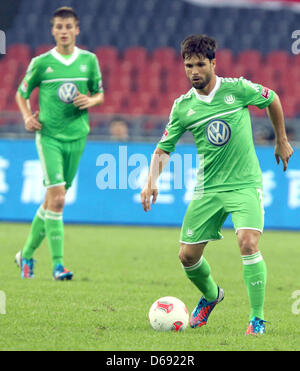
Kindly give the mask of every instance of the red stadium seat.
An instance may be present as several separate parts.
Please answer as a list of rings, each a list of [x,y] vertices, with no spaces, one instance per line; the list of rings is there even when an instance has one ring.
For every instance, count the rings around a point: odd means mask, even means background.
[[[174,48],[167,47],[159,47],[161,48],[154,49],[151,55],[152,59],[152,61],[160,63],[163,66],[171,66],[176,63],[177,59],[178,59],[178,55]]]
[[[231,50],[229,49],[221,49],[216,51],[216,71],[217,75],[224,77],[231,77],[232,73],[232,69],[234,68],[235,59],[233,54]]]
[[[45,45],[41,45],[35,49],[34,54],[34,56],[38,56],[45,53],[54,48],[54,45],[50,44],[43,44]]]
[[[31,59],[32,55],[32,52],[30,47],[26,44],[25,44],[19,43],[21,44],[13,44],[9,46],[8,45],[6,56],[11,57],[17,58],[19,60],[25,59],[26,60]]]
[[[289,68],[287,67],[291,65],[292,59],[289,53],[284,51],[273,51],[275,52],[271,52],[266,56],[264,64],[270,67],[271,66],[275,69],[279,69],[279,70],[283,68]]]
[[[258,68],[259,68],[262,63],[262,57],[261,53],[257,50],[247,50],[240,52],[238,56],[237,57],[237,63],[240,64],[249,69],[254,70]]]
[[[135,66],[143,66],[147,61],[149,57],[147,49],[146,49],[143,47],[128,47],[123,53],[123,60],[128,61],[129,61]]]
[[[283,109],[285,117],[289,118],[293,118],[294,117],[298,114],[300,113],[299,107],[300,101],[299,97],[291,95],[292,96],[288,96],[281,98],[281,102]]]
[[[252,115],[258,117],[266,117],[267,115],[266,110],[264,109],[259,109],[258,107],[254,106],[249,106],[249,110]]]
[[[105,65],[112,65],[118,62],[119,60],[119,52],[117,48],[113,46],[103,46],[95,49],[95,51],[94,51],[98,58],[101,67]]]

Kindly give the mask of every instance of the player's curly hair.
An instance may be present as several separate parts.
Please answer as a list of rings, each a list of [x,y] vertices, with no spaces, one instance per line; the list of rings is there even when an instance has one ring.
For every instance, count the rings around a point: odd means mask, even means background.
[[[184,59],[189,58],[193,55],[201,55],[211,60],[215,58],[215,54],[217,47],[217,43],[215,39],[206,35],[198,34],[200,35],[189,35],[182,41],[181,46],[181,54]]]
[[[51,23],[52,25],[55,17],[66,18],[73,17],[78,25],[79,21],[79,19],[76,12],[75,11],[72,7],[63,6],[55,10],[51,20]]]

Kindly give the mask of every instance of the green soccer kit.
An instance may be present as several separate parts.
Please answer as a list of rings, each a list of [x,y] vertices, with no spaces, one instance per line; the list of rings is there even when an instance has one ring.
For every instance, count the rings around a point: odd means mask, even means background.
[[[78,93],[92,95],[103,92],[101,73],[96,55],[90,52],[75,47],[72,55],[60,55],[55,48],[46,53],[32,59],[25,76],[18,89],[21,96],[28,100],[34,88],[39,88],[39,101],[40,111],[39,120],[43,128],[36,133],[36,144],[42,168],[45,187],[52,187],[65,185],[66,190],[70,187],[78,169],[79,162],[85,146],[87,134],[89,133],[88,109],[81,110],[72,103]],[[22,258],[30,261],[46,235],[51,253],[53,272],[65,272],[63,259],[64,253],[64,230],[62,212],[56,212],[52,210],[44,210],[43,205],[41,205],[34,218],[28,238],[22,251]],[[69,277],[74,273],[68,272]]]
[[[39,87],[39,101],[40,111],[39,120],[43,127],[37,134],[36,142],[43,170],[45,187],[65,183],[69,187],[75,175],[83,149],[70,151],[70,142],[79,142],[73,146],[77,148],[82,147],[89,130],[88,109],[81,110],[72,103],[78,92],[92,95],[103,92],[101,73],[96,55],[90,52],[75,47],[72,55],[64,56],[58,53],[55,48],[46,53],[32,59],[25,76],[18,89],[21,96],[25,99],[29,99],[30,95],[34,88]],[[56,149],[52,149],[54,141],[57,141]],[[62,166],[66,161],[69,166]],[[71,152],[72,162],[69,158]]]
[[[222,193],[249,188],[255,191],[257,201],[252,205],[257,211],[254,216],[247,205],[249,212],[249,222],[245,217],[241,223],[236,216],[236,228],[251,228],[261,230],[263,221],[261,203],[262,175],[253,142],[250,116],[248,106],[254,105],[262,109],[266,107],[273,101],[275,94],[272,90],[242,78],[224,78],[216,77],[216,85],[208,96],[200,96],[194,87],[186,94],[175,100],[167,126],[158,147],[166,152],[173,152],[177,142],[185,131],[189,130],[194,138],[200,160],[200,166],[193,198],[186,213],[181,234],[181,242],[194,243],[221,238],[219,231],[229,213],[237,210],[236,204],[230,208],[227,201],[221,202],[216,201],[215,195]],[[246,204],[251,205],[254,196],[253,191],[241,197],[248,197]],[[207,225],[209,219],[211,226]],[[233,193],[230,198],[235,197]],[[241,199],[240,195],[236,198]]]

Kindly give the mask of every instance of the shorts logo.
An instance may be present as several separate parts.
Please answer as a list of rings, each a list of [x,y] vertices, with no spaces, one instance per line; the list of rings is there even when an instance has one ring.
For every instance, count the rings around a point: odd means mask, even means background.
[[[194,233],[193,230],[189,229],[188,228],[186,233],[188,237],[192,237]]]
[[[210,143],[216,146],[222,146],[226,144],[229,140],[231,136],[231,131],[230,127],[225,121],[217,119],[213,119],[215,120],[210,121],[207,126],[206,129],[207,138]]]
[[[78,90],[76,85],[74,83],[68,82],[67,83],[63,83],[58,89],[58,96],[61,101],[65,103],[72,103],[76,95]]]

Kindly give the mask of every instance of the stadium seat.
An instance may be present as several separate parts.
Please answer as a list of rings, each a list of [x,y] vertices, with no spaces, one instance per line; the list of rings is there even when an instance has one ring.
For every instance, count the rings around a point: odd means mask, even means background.
[[[175,49],[168,47],[159,47],[152,51],[151,57],[153,62],[156,62],[166,66],[171,66],[176,63],[176,59],[178,58],[178,54],[176,53]]]
[[[143,47],[138,47],[130,47],[124,50],[123,55],[123,60],[128,61],[129,61],[134,65],[144,65],[147,61],[149,57],[147,49]]]
[[[288,67],[291,63],[292,60],[290,54],[285,51],[274,51],[267,54],[267,55],[265,59],[265,64],[269,66],[271,66],[276,69],[280,69]]]
[[[94,52],[97,56],[99,60],[100,66],[105,65],[112,65],[116,64],[119,60],[119,53],[118,49],[113,46],[100,46],[102,47],[97,47],[94,51]]]
[[[232,73],[232,68],[234,67],[235,59],[233,54],[231,50],[229,49],[218,49],[216,53],[216,73],[221,76],[224,77],[228,76],[229,78]]]
[[[262,62],[262,57],[261,53],[257,50],[246,50],[240,52],[237,57],[237,63],[240,65],[244,66],[246,71],[250,71],[252,72],[257,70],[261,66]]]
[[[54,44],[44,44],[46,45],[41,45],[36,48],[35,48],[34,52],[34,56],[38,56],[45,53],[54,48]]]
[[[18,44],[13,44],[9,46],[8,46],[7,50],[6,57],[12,57],[19,60],[19,61],[26,60],[26,61],[30,59],[31,59],[32,53],[31,48],[26,44],[20,44],[16,43]]]

